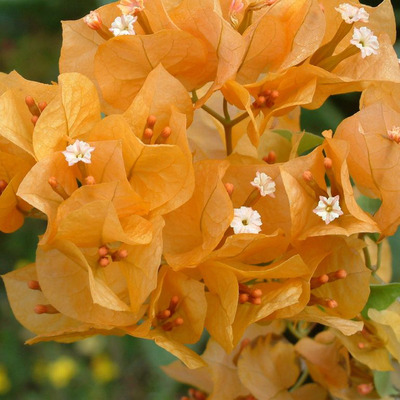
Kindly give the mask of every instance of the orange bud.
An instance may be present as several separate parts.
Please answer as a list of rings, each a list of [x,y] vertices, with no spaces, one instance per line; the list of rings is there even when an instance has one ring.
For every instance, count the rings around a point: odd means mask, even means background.
[[[54,192],[61,196],[65,201],[69,196],[65,190],[58,182],[56,178],[56,177],[53,176],[48,179],[49,186],[50,185]]]
[[[178,305],[179,301],[179,296],[175,295],[171,298],[170,303],[168,308],[171,312],[171,316],[172,315],[175,313],[177,305]]]
[[[87,185],[95,185],[96,183],[96,182],[94,177],[90,175],[90,176],[85,177],[84,180],[84,184]]]
[[[239,296],[239,303],[242,304],[246,303],[249,299],[249,295],[245,293],[240,293]]]
[[[331,158],[326,157],[324,160],[324,165],[325,169],[332,169],[332,167],[333,163]]]
[[[151,129],[153,129],[154,126],[156,122],[156,117],[153,115],[149,115],[147,119],[146,126],[147,127]]]
[[[168,322],[163,325],[162,326],[163,330],[165,331],[169,331],[176,327],[181,326],[184,322],[183,318],[179,317],[172,321]]]
[[[276,100],[279,96],[279,91],[275,90],[271,90],[273,91],[271,92],[270,97],[274,100]]]
[[[327,307],[332,309],[338,307],[338,303],[335,300],[331,299],[327,299],[326,302]]]
[[[107,267],[110,263],[110,261],[108,257],[101,257],[98,261],[99,265],[102,267]]]
[[[102,246],[98,249],[98,253],[100,257],[105,257],[107,254],[108,256],[109,250],[107,246]]]
[[[256,298],[260,298],[263,294],[262,290],[260,289],[253,289],[251,292],[251,297]]]
[[[260,297],[256,298],[252,298],[249,300],[251,304],[256,305],[261,305],[262,301]]]
[[[310,182],[314,179],[312,174],[311,171],[308,170],[303,172],[303,178],[306,182]]]
[[[113,261],[120,261],[128,256],[128,251],[125,249],[121,249],[123,250],[119,250],[113,253],[112,256],[111,255]]]
[[[224,184],[225,187],[229,196],[231,196],[233,193],[234,189],[234,185],[231,183],[228,182]]]
[[[157,138],[155,143],[158,144],[164,144],[166,143],[168,138],[170,137],[171,133],[171,129],[169,126],[165,126],[167,127],[164,127],[160,134]]]
[[[31,121],[34,126],[35,126],[37,122],[39,117],[35,115],[34,114],[31,118]]]
[[[45,305],[41,304],[37,304],[34,308],[34,312],[37,314],[56,314],[60,312],[51,305],[49,304]]]
[[[6,188],[8,184],[5,180],[1,179],[0,182],[0,196]]]
[[[371,393],[374,389],[374,385],[371,383],[363,383],[365,384],[360,384],[357,386],[357,390],[360,395],[367,395]]]
[[[346,278],[347,276],[347,272],[343,269],[341,269],[330,273],[328,273],[329,281],[331,282]]]
[[[39,102],[38,105],[38,107],[41,112],[47,107],[47,103],[45,102]]]
[[[313,289],[317,288],[326,283],[329,281],[329,277],[327,274],[323,274],[323,275],[316,277],[312,278],[310,282],[310,288]]]
[[[41,290],[40,286],[38,281],[34,280],[31,280],[27,282],[28,288],[34,290]]]
[[[27,105],[30,112],[33,116],[35,116],[39,117],[40,115],[40,111],[34,100],[32,96],[26,96],[25,101],[26,105]]]
[[[274,164],[276,162],[277,156],[275,152],[276,151],[271,150],[267,155],[268,156],[263,157],[263,161],[264,161],[269,164]]]
[[[157,320],[158,319],[166,319],[170,317],[171,315],[171,311],[168,309],[165,310],[161,311],[156,315]]]
[[[324,299],[311,294],[310,297],[310,299],[307,305],[310,306],[317,305],[317,304],[331,309],[336,308],[338,305],[337,301],[327,298],[329,299]]]
[[[142,139],[143,143],[148,144],[150,144],[153,136],[153,130],[150,128],[146,128],[143,133]]]

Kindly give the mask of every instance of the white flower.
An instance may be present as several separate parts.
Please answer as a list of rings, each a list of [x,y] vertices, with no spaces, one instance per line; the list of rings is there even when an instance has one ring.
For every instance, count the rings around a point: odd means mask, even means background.
[[[118,17],[112,22],[111,27],[109,30],[115,35],[113,36],[130,35],[136,35],[133,25],[136,21],[137,19],[138,18],[131,15],[123,15],[119,17]]]
[[[230,225],[233,229],[235,234],[244,233],[259,233],[261,230],[260,226],[262,225],[261,217],[259,213],[255,210],[250,207],[246,207],[242,206],[242,207],[234,209],[234,217]]]
[[[134,13],[142,11],[144,8],[144,0],[120,0],[120,4],[117,7],[121,10],[123,14],[127,15],[128,14],[134,14]]]
[[[274,193],[276,190],[276,185],[275,183],[270,176],[262,172],[257,171],[256,176],[252,182],[250,182],[252,186],[253,186],[259,189],[261,196],[263,196],[264,197],[268,195],[272,197],[275,197]]]
[[[358,8],[347,3],[343,3],[334,9],[337,11],[341,14],[342,19],[347,23],[350,24],[359,21],[361,21],[365,23],[369,21],[369,15],[367,11],[366,12],[364,8]]]
[[[69,166],[71,166],[81,161],[85,163],[91,163],[91,152],[96,148],[90,146],[89,144],[83,141],[76,140],[74,144],[67,146],[66,150],[62,152],[64,155]]]
[[[366,27],[361,27],[360,29],[354,28],[352,40],[349,42],[354,45],[360,49],[362,58],[364,58],[373,54],[378,54],[377,50],[379,49],[379,43],[376,36],[374,36],[372,31]]]
[[[91,29],[96,30],[100,29],[102,25],[102,20],[100,14],[96,11],[90,11],[90,13],[83,18],[83,20]]]
[[[328,224],[343,214],[339,204],[339,195],[334,196],[336,197],[331,197],[327,198],[323,196],[318,197],[320,200],[317,207],[312,211],[319,216],[324,220],[326,224]]]
[[[392,130],[388,130],[387,132],[389,139],[390,139],[398,144],[400,143],[400,127],[396,126],[394,126],[393,125]]]

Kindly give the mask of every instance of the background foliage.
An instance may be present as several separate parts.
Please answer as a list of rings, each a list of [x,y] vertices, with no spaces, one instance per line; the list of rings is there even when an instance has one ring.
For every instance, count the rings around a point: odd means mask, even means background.
[[[7,399],[86,399],[132,399],[161,400],[176,399],[186,390],[162,374],[158,366],[169,362],[174,358],[150,342],[127,337],[122,338],[98,337],[75,344],[67,345],[52,343],[43,343],[28,347],[22,343],[32,335],[19,325],[12,314],[1,281],[0,286],[0,399]],[[0,71],[9,73],[13,68],[26,78],[47,83],[57,80],[58,70],[57,62],[61,46],[61,31],[60,20],[77,19],[101,5],[110,2],[106,0],[0,0]],[[37,236],[44,232],[45,226],[42,221],[27,221],[22,229],[10,235],[0,234],[0,275],[34,260]],[[317,111],[306,111],[302,113],[302,126],[309,132],[319,133],[326,129],[335,129],[341,120],[357,111],[359,94],[336,96],[329,100]],[[396,280],[400,275],[400,233],[391,238]],[[397,18],[400,22],[400,5],[395,5]],[[379,1],[362,1],[370,5],[377,5]],[[396,43],[396,50],[400,55],[400,44]]]

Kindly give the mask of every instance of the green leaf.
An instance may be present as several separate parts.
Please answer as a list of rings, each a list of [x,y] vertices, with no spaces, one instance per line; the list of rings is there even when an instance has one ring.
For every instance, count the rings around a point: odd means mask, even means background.
[[[280,129],[276,129],[272,131],[280,135],[286,139],[290,142],[291,141],[292,133],[291,131],[287,130]]]
[[[376,198],[377,199],[370,198],[366,196],[362,195],[360,195],[356,200],[359,206],[365,211],[371,213],[373,216],[380,207],[382,203],[380,199]]]
[[[301,155],[306,152],[310,150],[323,143],[324,138],[322,137],[309,132],[304,132],[303,136],[300,143],[298,150],[298,154]],[[273,132],[278,134],[286,139],[290,142],[293,134],[291,131],[287,130],[279,129],[275,129],[277,130],[273,130]]]
[[[393,395],[397,395],[400,393],[393,385],[391,381],[390,371],[373,371],[374,379],[374,383],[376,390],[381,397],[389,396]]]
[[[306,152],[322,144],[324,139],[323,137],[315,135],[315,134],[307,132],[304,132],[304,134],[300,143],[298,150],[298,154],[301,155]]]
[[[371,292],[367,302],[364,308],[361,313],[365,319],[369,319],[368,314],[368,310],[371,308],[376,309],[379,311],[386,309],[400,296],[400,283],[389,283],[391,284],[375,285],[370,285]]]

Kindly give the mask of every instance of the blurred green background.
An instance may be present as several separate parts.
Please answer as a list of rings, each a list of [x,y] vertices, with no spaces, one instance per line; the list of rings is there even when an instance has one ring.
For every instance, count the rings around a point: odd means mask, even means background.
[[[151,342],[127,338],[97,337],[69,345],[46,343],[29,346],[22,345],[32,335],[18,324],[9,307],[2,282],[0,286],[0,398],[29,400],[50,399],[89,399],[98,400],[107,399],[160,400],[179,399],[187,389],[170,380],[158,367],[175,359]],[[89,0],[0,0],[0,71],[7,73],[14,69],[27,79],[45,82],[56,81],[58,73],[57,64],[61,46],[61,29],[60,20],[77,19],[109,1]],[[11,235],[0,234],[0,274],[5,273],[19,265],[23,265],[34,260],[37,236],[46,229],[42,221],[28,220],[22,229]],[[357,111],[359,94],[350,94],[329,99],[318,111],[304,111],[302,118],[303,127],[309,131],[318,133],[325,129],[334,129],[342,119]],[[390,240],[396,264],[399,268],[400,250],[399,234]],[[400,21],[400,5],[395,4],[397,20]],[[377,5],[378,1],[362,1],[366,4]],[[398,43],[396,49],[400,55]]]

